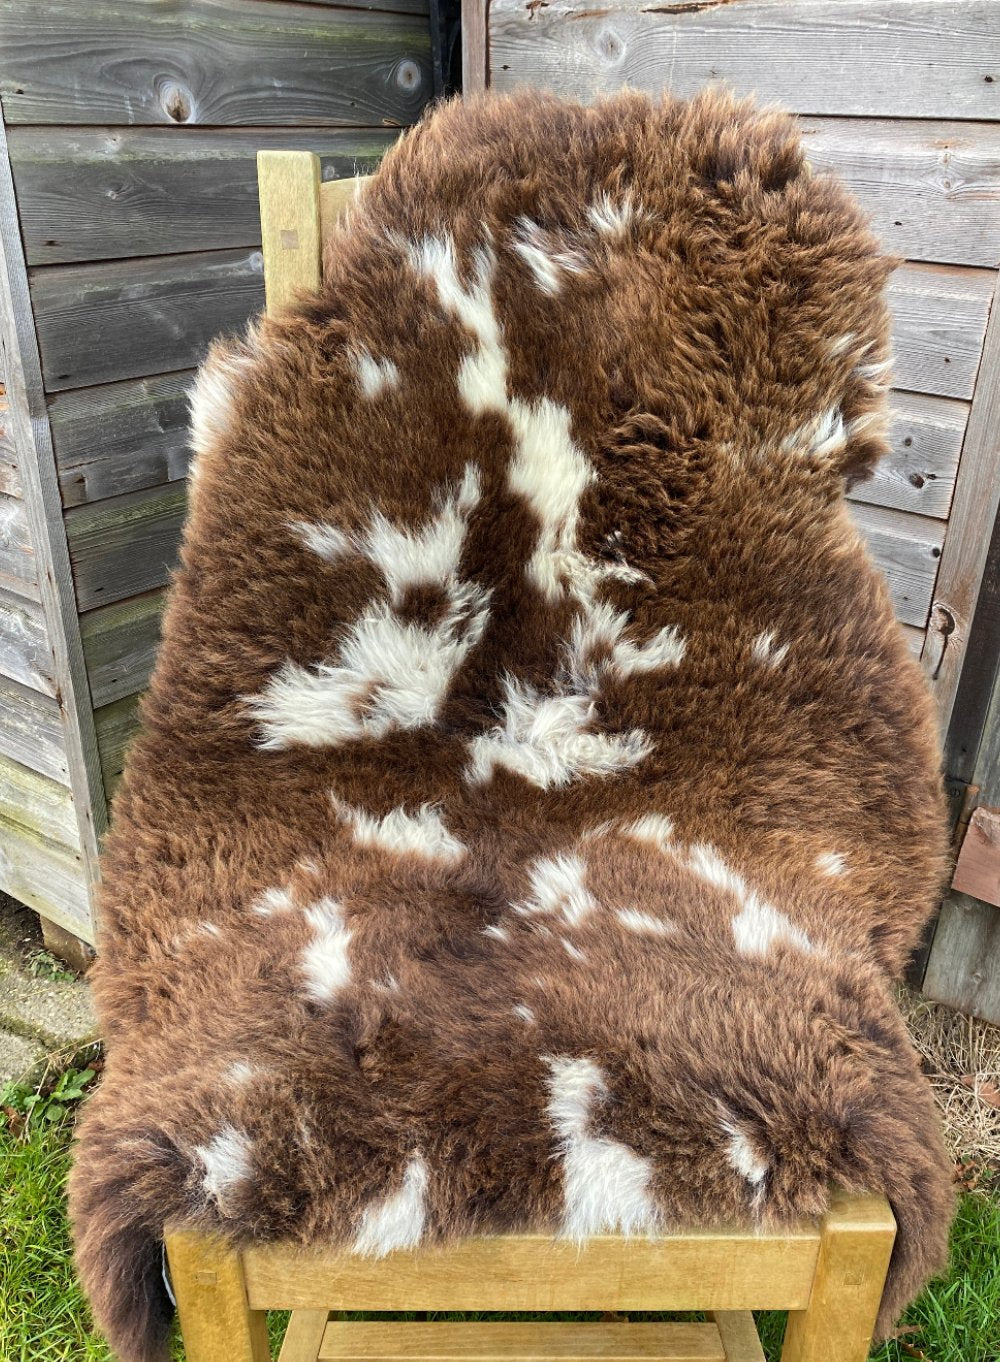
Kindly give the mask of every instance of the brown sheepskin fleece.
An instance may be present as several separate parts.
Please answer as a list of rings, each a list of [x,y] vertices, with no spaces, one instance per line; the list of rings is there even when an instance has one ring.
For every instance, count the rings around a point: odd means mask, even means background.
[[[165,1223],[221,1231],[234,1240],[324,1242],[372,1254],[450,1236],[539,1228],[574,1237],[721,1222],[774,1224],[823,1211],[831,1184],[886,1193],[900,1223],[880,1332],[944,1260],[951,1182],[933,1105],[889,991],[941,886],[946,848],[933,709],[842,496],[882,453],[889,328],[883,290],[890,266],[842,187],[808,172],[790,120],[714,94],[683,102],[621,95],[589,109],[531,93],[448,104],[399,142],[328,244],[324,292],[209,355],[193,398],[193,500],[159,660],[107,845],[96,995],[108,1047],[105,1077],[82,1122],[71,1193],[79,1267],[99,1320],[125,1362],[162,1358],[168,1315],[159,1246]]]

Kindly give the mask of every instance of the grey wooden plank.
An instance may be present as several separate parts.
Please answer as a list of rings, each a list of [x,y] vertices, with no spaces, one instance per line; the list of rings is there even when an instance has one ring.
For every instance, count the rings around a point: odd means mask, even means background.
[[[111,795],[122,774],[129,744],[140,728],[139,710],[140,696],[131,695],[96,711],[95,717],[105,785]]]
[[[872,478],[853,489],[849,498],[867,504],[882,505],[942,519],[948,517],[969,409],[967,402],[893,390],[890,396],[889,452],[876,468]]]
[[[90,882],[81,856],[47,839],[30,833],[15,823],[0,819],[0,889],[75,935],[93,943],[95,932],[90,910]]]
[[[852,504],[852,517],[862,534],[873,558],[886,577],[897,617],[902,623],[923,628],[927,622],[945,531],[942,522],[879,507]]]
[[[186,484],[173,483],[76,508],[66,512],[66,528],[79,608],[82,612],[164,586],[175,563],[186,509]]]
[[[0,755],[0,824],[14,824],[25,833],[46,839],[77,852],[79,848],[79,830],[71,792],[68,787],[4,755]]]
[[[68,785],[69,777],[61,712],[56,699],[0,675],[0,752],[32,770],[37,771],[64,785]]]
[[[49,645],[44,612],[40,604],[0,588],[0,675],[18,682],[27,687],[54,697],[59,693],[54,660]]]
[[[76,605],[43,385],[4,127],[0,119],[0,330],[3,334],[7,391],[15,443],[20,455],[20,472],[28,510],[47,639],[47,663],[55,680],[63,716],[70,782],[79,821],[81,854],[87,891],[99,879],[99,837],[106,825],[107,809],[76,609]],[[44,690],[35,680],[0,665],[1,672]]]
[[[260,241],[255,155],[259,149],[303,149],[319,154],[326,179],[369,173],[398,134],[389,130],[211,129],[192,127],[179,136],[174,128],[83,128],[14,127],[8,133],[27,261],[32,265],[257,246]]]
[[[49,399],[49,416],[63,502],[67,508],[184,478],[189,463],[187,392],[194,375],[190,369],[176,373],[58,393]]]
[[[889,287],[889,303],[893,317],[893,340],[895,352],[894,380],[899,388],[951,397],[971,398],[974,389],[996,278],[995,271],[926,264],[904,264],[893,274]]]
[[[642,90],[690,95],[707,83],[719,81],[803,113],[988,120],[1000,113],[1000,29],[993,0],[744,0],[735,3],[689,0],[656,6],[647,0],[616,0],[615,6],[586,6],[566,0],[535,6],[520,0],[492,0],[488,10],[490,82],[504,91],[522,84],[542,86],[585,100],[627,84]]]
[[[0,384],[0,493],[8,496],[21,497],[23,490],[18,465],[17,455],[14,444],[9,409],[4,388]]]
[[[46,387],[48,392],[187,368],[199,363],[211,339],[221,332],[239,330],[250,315],[263,307],[262,257],[259,250],[197,253],[100,264],[40,267],[31,272],[31,294]]]
[[[803,140],[810,162],[817,171],[837,173],[846,181],[869,216],[888,253],[913,260],[995,267],[1000,261],[1000,124],[911,119],[805,118],[801,120]]]
[[[32,543],[27,507],[22,499],[0,494],[0,586],[35,600],[39,600],[39,593],[35,555]]]
[[[1000,909],[953,890],[943,903],[922,987],[928,995],[957,1009],[996,1023],[1000,1022]]]
[[[349,125],[410,124],[432,93],[429,27],[423,16],[351,10],[349,0],[340,8],[241,0],[125,0],[44,0],[45,4],[0,0],[0,95],[8,124],[82,124]]]
[[[145,689],[152,671],[160,638],[160,624],[166,596],[165,591],[157,591],[122,601],[87,613],[80,620],[94,706],[98,708]]]

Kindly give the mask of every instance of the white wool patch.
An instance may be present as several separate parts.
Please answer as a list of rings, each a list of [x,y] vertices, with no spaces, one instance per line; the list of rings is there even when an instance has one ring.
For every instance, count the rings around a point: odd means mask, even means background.
[[[557,295],[561,286],[560,271],[556,263],[540,242],[540,233],[537,225],[525,219],[521,219],[519,223],[518,235],[513,244],[513,249],[527,265],[539,289],[550,296]]]
[[[741,953],[751,955],[765,954],[775,942],[791,945],[806,953],[822,953],[805,932],[795,926],[784,912],[762,900],[747,884],[741,875],[726,863],[716,849],[707,844],[696,844],[690,848],[685,859],[685,865],[709,884],[734,896],[742,909],[733,917],[731,923],[736,949]]]
[[[670,920],[656,917],[641,911],[629,909],[617,910],[617,916],[620,922],[629,930],[641,935],[660,936],[667,936],[672,934],[676,931],[676,927]]]
[[[758,664],[774,668],[778,667],[788,654],[789,648],[787,644],[775,646],[775,634],[773,630],[767,630],[757,635],[754,639],[751,646],[751,655]]]
[[[469,743],[470,761],[464,776],[473,784],[488,781],[497,767],[512,771],[542,789],[556,788],[584,775],[606,775],[637,765],[654,747],[647,735],[636,729],[624,734],[606,734],[590,731],[595,717],[595,702],[587,694],[540,695],[533,687],[509,677],[504,680],[505,695],[501,722],[489,733],[478,735]]]
[[[854,347],[857,341],[857,336],[855,332],[849,332],[837,338],[830,344],[829,351],[830,356],[835,358],[845,353]]]
[[[435,722],[454,676],[473,647],[480,641],[488,616],[488,593],[474,585],[462,583],[451,588],[449,609],[432,628],[398,616],[388,602],[376,603],[348,630],[337,662],[304,666],[287,660],[258,695],[245,698],[250,713],[260,726],[259,746],[276,751],[297,744],[315,747],[335,745],[367,736],[379,738],[396,729],[411,729]]]
[[[472,463],[466,465],[459,488],[445,494],[439,512],[420,530],[394,526],[381,513],[375,512],[369,530],[356,541],[359,551],[380,570],[386,581],[393,603],[398,606],[408,588],[420,585],[439,585],[451,591],[457,590],[457,576],[467,528],[468,516],[481,500],[481,487],[478,471]]]
[[[188,394],[190,421],[190,443],[195,454],[199,456],[205,453],[219,440],[227,436],[233,427],[233,401],[237,381],[253,367],[254,361],[250,355],[232,350],[221,348],[213,351],[199,369],[195,382]]]
[[[252,904],[252,911],[259,916],[270,916],[276,913],[290,910],[294,906],[292,897],[288,889],[273,887],[264,891]]]
[[[517,1003],[512,1009],[512,1013],[527,1024],[535,1024],[536,1020],[536,1016],[533,1010],[525,1003]]]
[[[541,858],[533,862],[529,870],[531,898],[515,907],[522,915],[560,913],[568,926],[576,927],[599,906],[586,886],[586,864],[577,854],[560,853],[552,857]]]
[[[855,370],[858,376],[879,386],[884,386],[888,385],[894,362],[893,358],[889,357],[881,361],[858,365]]]
[[[251,1080],[258,1071],[246,1061],[236,1061],[228,1066],[223,1075],[226,1080],[236,1085],[242,1085]]]
[[[252,1143],[246,1133],[227,1124],[207,1144],[196,1148],[194,1152],[205,1168],[202,1185],[207,1195],[222,1209],[228,1193],[251,1176],[252,1168]]]
[[[353,1246],[353,1252],[364,1256],[381,1257],[395,1250],[415,1248],[421,1240],[426,1222],[426,1196],[429,1180],[429,1173],[425,1160],[416,1154],[408,1162],[400,1189],[365,1209],[358,1234]]]
[[[648,844],[661,851],[665,851],[673,836],[674,826],[672,821],[667,815],[652,813],[641,816],[630,822],[621,825],[621,832],[632,839]]]
[[[348,949],[352,934],[345,924],[340,905],[332,898],[324,898],[304,910],[304,915],[314,931],[314,938],[303,951],[300,965],[306,980],[306,991],[310,997],[319,1002],[329,1002],[351,979],[351,970]]]
[[[355,841],[360,845],[379,848],[400,855],[412,854],[430,860],[437,860],[453,863],[465,856],[467,847],[449,832],[437,807],[425,804],[413,815],[400,806],[380,817],[355,807],[340,803],[335,797],[334,802],[339,818],[352,829]]]
[[[587,958],[586,953],[566,937],[561,937],[560,941],[566,952],[571,958],[577,962],[586,962]]]
[[[599,234],[607,236],[620,236],[625,234],[636,219],[637,212],[630,190],[626,192],[618,202],[613,201],[606,192],[601,195],[588,207],[587,216],[591,225]]]
[[[755,1195],[755,1200],[759,1201],[764,1191],[764,1186],[770,1167],[760,1156],[749,1137],[736,1121],[724,1116],[720,1123],[723,1133],[726,1137],[726,1150],[727,1160],[735,1172],[749,1183]]]
[[[398,368],[394,362],[388,359],[375,359],[365,348],[359,348],[352,356],[359,384],[365,397],[369,399],[374,399],[387,389],[398,387],[400,382],[400,376]]]
[[[845,874],[847,867],[846,858],[839,852],[826,852],[817,856],[815,863],[816,868],[820,873],[831,876],[839,876]]]
[[[613,665],[622,676],[628,676],[676,666],[683,660],[686,650],[686,642],[674,625],[661,628],[648,642],[637,644],[624,640],[615,644],[612,655]]]
[[[337,527],[325,522],[309,522],[298,520],[289,523],[289,528],[307,549],[329,562],[337,561],[355,550],[351,537]]]
[[[806,422],[783,440],[781,450],[785,453],[796,453],[809,458],[820,458],[833,456],[843,448],[847,439],[847,432],[839,405],[835,405]]]
[[[591,1059],[553,1056],[544,1058],[549,1070],[547,1114],[557,1134],[563,1163],[564,1195],[562,1234],[579,1241],[603,1232],[649,1233],[655,1230],[660,1218],[649,1187],[653,1165],[620,1142],[590,1134],[593,1107],[610,1096],[601,1069]]]
[[[482,930],[482,935],[503,942],[508,942],[510,938],[509,931],[503,926],[496,924],[491,924]]]

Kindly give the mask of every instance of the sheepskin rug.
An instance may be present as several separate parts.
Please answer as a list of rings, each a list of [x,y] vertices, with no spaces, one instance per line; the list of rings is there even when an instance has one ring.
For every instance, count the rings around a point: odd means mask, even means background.
[[[79,1267],[99,1320],[124,1362],[162,1358],[170,1310],[160,1271],[164,1224],[217,1230],[233,1239],[334,1243],[373,1256],[451,1236],[535,1229],[578,1238],[726,1221],[767,1225],[823,1211],[831,1184],[886,1193],[900,1223],[880,1331],[943,1262],[951,1203],[949,1170],[930,1096],[889,992],[942,885],[946,846],[933,707],[843,497],[883,452],[890,333],[883,289],[890,267],[845,190],[808,169],[790,121],[718,95],[655,104],[630,93],[587,108],[528,93],[448,104],[397,143],[327,246],[324,291],[209,354],[193,395],[191,508],[158,663],[107,844],[96,996],[108,1045],[106,1075],[82,1122],[71,1193]]]

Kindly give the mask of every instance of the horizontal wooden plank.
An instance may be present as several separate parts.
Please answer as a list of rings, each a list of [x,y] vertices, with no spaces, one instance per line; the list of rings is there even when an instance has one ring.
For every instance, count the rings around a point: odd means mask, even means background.
[[[61,784],[68,785],[69,781],[63,722],[58,702],[55,698],[24,686],[0,675],[0,753],[33,770],[47,776]]]
[[[0,586],[35,600],[39,598],[35,555],[31,540],[27,507],[24,500],[0,493]]]
[[[90,906],[90,892],[83,864],[79,856],[61,845],[24,829],[18,824],[0,818],[0,889],[74,935],[92,942],[94,937]]]
[[[40,604],[0,588],[0,675],[50,696],[57,696],[53,659],[48,645],[45,618]]]
[[[995,271],[925,264],[905,264],[895,271],[889,283],[889,304],[892,312],[895,355],[894,381],[901,389],[969,399],[973,391],[996,280]]]
[[[96,710],[94,717],[102,770],[107,795],[109,799],[121,777],[129,744],[139,728],[139,696],[132,695]]]
[[[803,142],[814,170],[840,174],[866,210],[887,252],[911,260],[995,267],[1000,263],[1000,128],[999,124],[933,120],[831,119],[802,118]]]
[[[159,128],[52,129],[43,127],[14,128],[8,136],[27,262],[32,265],[257,246],[260,242],[255,153],[262,149],[302,149],[320,154],[324,177],[333,179],[371,171],[397,134],[389,130],[210,129],[190,128],[180,137],[175,130]]]
[[[40,267],[31,272],[31,293],[46,391],[54,391],[189,368],[199,363],[212,337],[241,329],[250,315],[263,307],[262,255],[258,249],[161,256],[101,264]]]
[[[494,87],[506,91],[523,84],[542,86],[585,100],[626,84],[656,93],[666,88],[678,95],[690,95],[709,82],[724,81],[739,91],[810,114],[988,120],[1000,116],[1000,29],[992,0],[741,0],[737,3],[688,0],[658,6],[647,0],[616,0],[615,6],[582,6],[578,0],[553,0],[536,7],[519,0],[492,0],[489,10],[489,78]]]
[[[79,620],[93,703],[96,708],[140,691],[147,685],[154,663],[160,636],[160,623],[166,596],[165,591],[155,591],[85,613]]]
[[[849,495],[852,500],[891,507],[941,519],[948,517],[969,409],[967,402],[893,390],[889,397],[890,419],[889,437],[890,449],[869,480],[856,486]]]
[[[974,811],[955,866],[952,882],[954,890],[1000,907],[1000,809],[982,806]]]
[[[25,834],[41,837],[75,852],[79,851],[79,831],[72,793],[66,785],[55,781],[5,756],[0,754],[0,824],[14,824]]]
[[[727,1362],[717,1325],[693,1323],[561,1322],[370,1322],[334,1321],[326,1325],[317,1362],[465,1362],[583,1362]]]
[[[68,508],[181,479],[186,475],[189,459],[187,393],[195,374],[190,369],[174,373],[58,393],[49,399],[49,418],[63,503]]]
[[[432,93],[429,26],[424,16],[351,10],[352,0],[332,9],[268,0],[172,0],[87,0],[46,0],[43,23],[36,8],[19,0],[0,0],[0,92],[7,124],[322,125],[401,125],[413,122]]]
[[[65,524],[79,608],[82,612],[164,586],[175,563],[186,506],[186,484],[178,482],[71,509],[66,513]]]
[[[819,1242],[819,1230],[803,1225],[777,1236],[737,1230],[667,1235],[659,1239],[595,1236],[583,1246],[542,1235],[516,1235],[464,1239],[449,1246],[397,1252],[382,1260],[321,1251],[300,1251],[281,1245],[248,1248],[243,1256],[250,1308],[316,1308],[364,1310],[573,1311],[803,1308],[808,1300]]]
[[[886,577],[897,617],[904,624],[924,628],[927,622],[945,530],[942,522],[879,507],[855,504],[851,508],[852,516],[863,536],[873,558]]]

